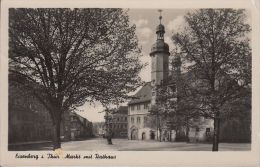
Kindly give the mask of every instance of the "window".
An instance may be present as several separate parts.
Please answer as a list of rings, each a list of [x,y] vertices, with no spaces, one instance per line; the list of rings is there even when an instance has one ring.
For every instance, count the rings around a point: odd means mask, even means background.
[[[127,121],[127,117],[125,117],[125,121]]]
[[[140,110],[140,104],[137,105],[137,110]]]
[[[148,103],[147,103],[145,104],[144,105],[144,109],[148,109]]]
[[[199,127],[197,127],[196,130],[196,132],[199,132]]]
[[[131,117],[131,123],[134,123],[134,117]]]
[[[146,124],[147,120],[147,117],[144,117],[144,121]]]
[[[141,119],[140,121],[140,117],[137,117],[137,123],[140,123]]]
[[[132,105],[131,108],[132,112],[134,109],[134,105]]]

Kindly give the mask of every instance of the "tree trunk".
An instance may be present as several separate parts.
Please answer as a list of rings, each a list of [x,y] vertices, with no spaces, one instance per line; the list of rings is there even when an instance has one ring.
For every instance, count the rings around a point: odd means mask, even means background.
[[[160,133],[159,138],[160,143],[162,140],[162,131],[160,127],[159,131],[159,135]]]
[[[212,151],[218,151],[219,139],[219,134],[220,130],[219,132],[220,127],[219,112],[216,116],[216,118],[214,118],[214,129],[213,140],[213,144]]]
[[[186,119],[186,142],[190,142],[189,137],[189,121],[187,117]]]
[[[170,137],[169,135],[170,139],[169,137],[169,142],[172,142],[172,129],[170,129]]]
[[[186,125],[186,142],[190,143],[188,142],[190,142],[189,137],[189,127],[190,126]]]
[[[60,118],[56,120],[54,124],[54,125],[53,129],[54,128],[53,143],[53,149],[55,150],[61,148],[61,144],[60,133],[61,120]]]

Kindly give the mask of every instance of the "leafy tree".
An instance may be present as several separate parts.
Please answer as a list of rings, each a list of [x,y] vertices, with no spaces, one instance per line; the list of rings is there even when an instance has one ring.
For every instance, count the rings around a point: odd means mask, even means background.
[[[46,8],[39,9],[19,8],[19,9],[9,9],[9,71],[17,76],[15,80],[19,82],[19,77],[25,78],[29,81],[21,83],[32,91],[37,98],[42,102],[51,115],[54,127],[54,149],[60,148],[60,126],[63,114],[87,102],[99,101],[103,104],[116,104],[122,102],[128,97],[127,93],[134,91],[141,83],[141,79],[138,75],[143,66],[139,61],[140,51],[135,33],[135,25],[129,25],[129,19],[126,11],[119,9],[68,9],[64,8],[60,9]]]
[[[220,119],[221,115],[225,115],[228,110],[224,110],[223,106],[228,104],[231,101],[245,95],[244,93],[250,93],[250,91],[242,91],[242,90],[251,88],[251,52],[249,36],[250,27],[246,22],[246,18],[245,10],[225,9],[203,9],[190,12],[184,17],[187,24],[181,32],[176,32],[173,36],[173,40],[178,49],[177,49],[182,58],[188,65],[186,69],[194,75],[190,89],[192,101],[196,106],[195,108],[200,114],[213,119],[214,121],[213,151],[218,151],[219,135]]]
[[[170,63],[171,67],[171,74],[157,89],[158,94],[157,103],[157,108],[153,110],[155,115],[156,114],[164,118],[165,121],[162,123],[166,123],[168,128],[176,131],[176,141],[183,140],[189,142],[189,131],[191,126],[193,126],[192,118],[196,118],[199,114],[196,109],[196,105],[191,97],[192,97],[191,93],[192,93],[190,88],[192,79],[193,76],[189,73],[181,73],[181,65],[182,67],[181,59],[179,54],[173,50],[171,54],[173,58]]]

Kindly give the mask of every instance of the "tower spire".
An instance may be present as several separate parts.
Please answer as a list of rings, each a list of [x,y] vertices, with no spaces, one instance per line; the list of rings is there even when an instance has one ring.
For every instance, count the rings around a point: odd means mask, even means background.
[[[162,10],[160,8],[158,11],[160,14],[159,18],[160,22],[161,25],[162,16],[161,14],[162,12]]]
[[[164,26],[162,24],[162,20],[161,22],[162,18],[162,11],[160,8],[158,11],[160,14],[159,18],[160,24],[157,26],[156,31],[157,36],[157,40],[164,40],[164,36],[165,30]]]

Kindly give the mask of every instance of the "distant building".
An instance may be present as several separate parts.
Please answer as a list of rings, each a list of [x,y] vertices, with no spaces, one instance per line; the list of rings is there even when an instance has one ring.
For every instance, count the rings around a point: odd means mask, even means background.
[[[112,118],[110,124],[111,129],[112,133],[112,137],[117,138],[127,138],[127,133],[128,121],[127,116],[128,118],[128,107],[126,106],[120,106],[116,111],[111,114]]]
[[[62,131],[61,129],[62,139],[65,140],[77,140],[84,139],[88,138],[93,137],[93,124],[85,118],[74,112],[70,112],[66,117],[65,115],[63,120],[64,120],[62,124]]]
[[[97,137],[103,137],[105,134],[105,122],[93,122],[93,135]]]

